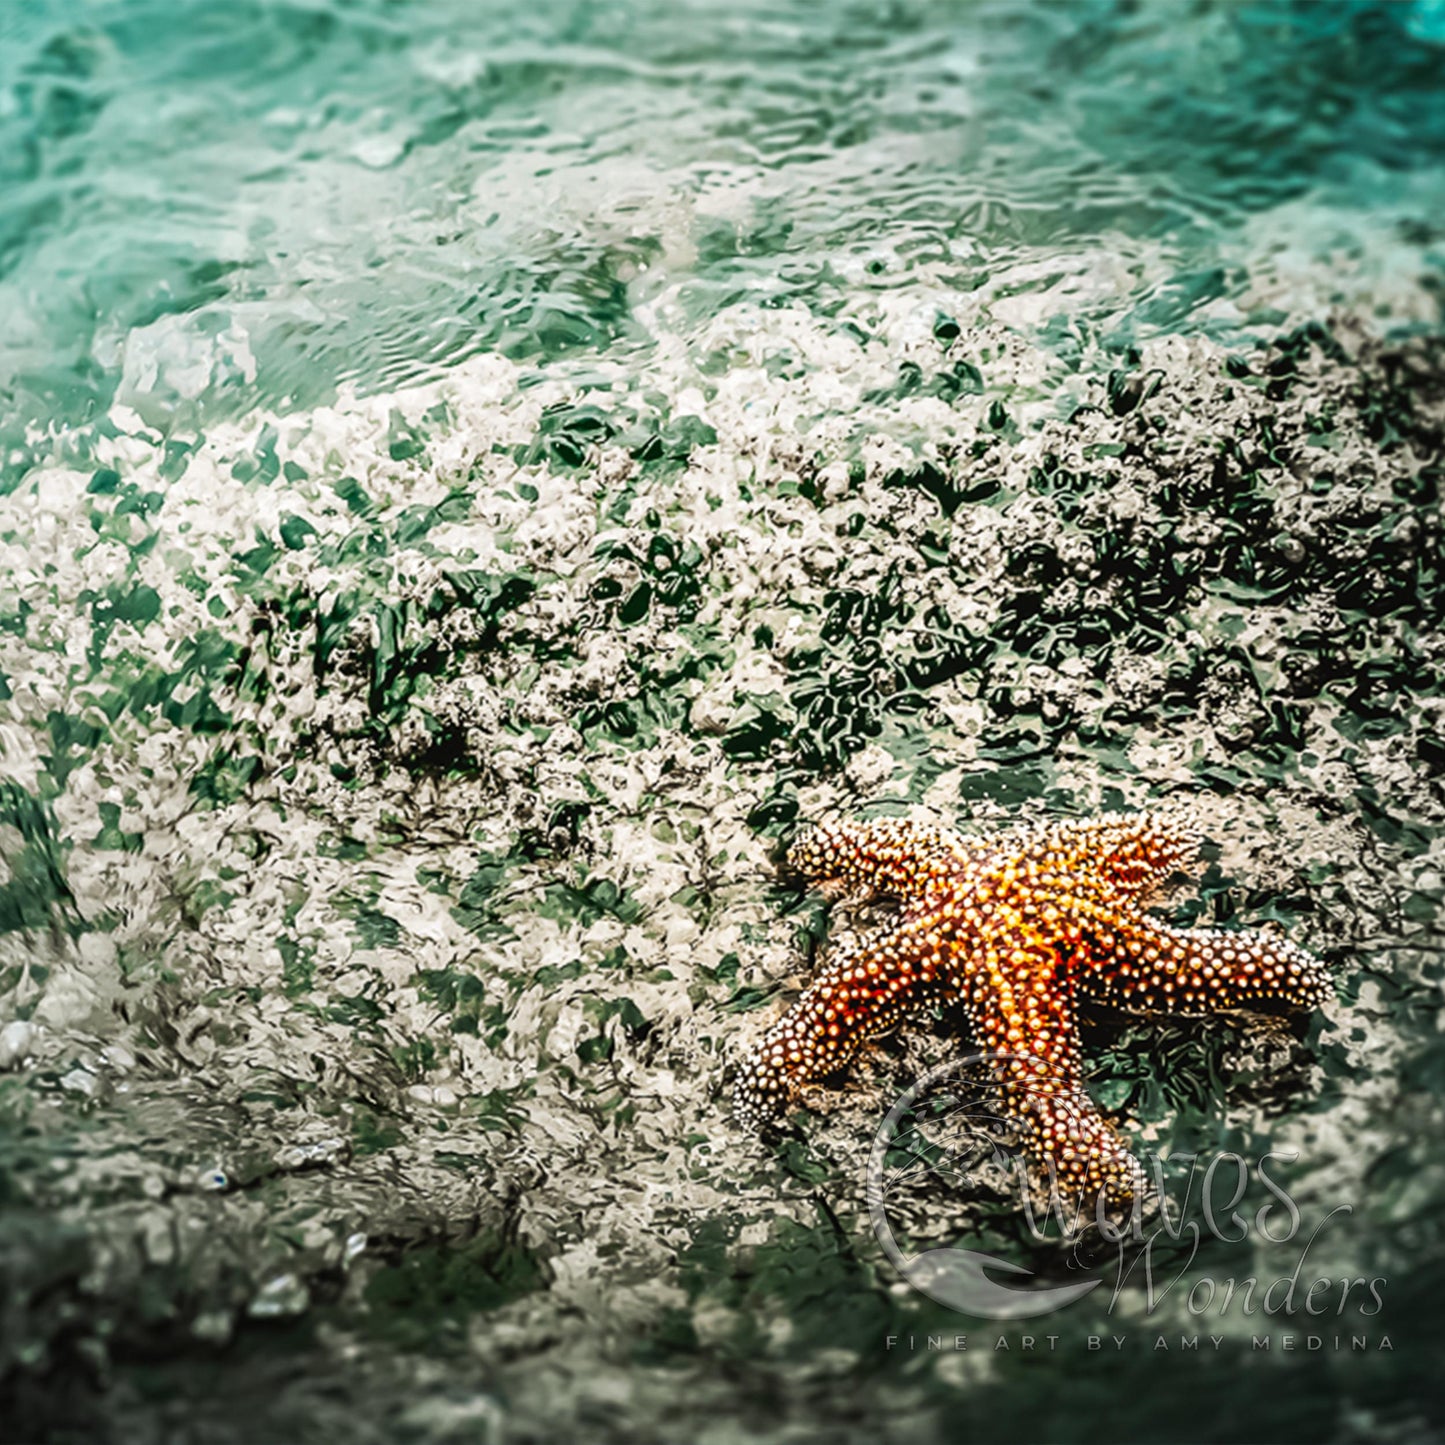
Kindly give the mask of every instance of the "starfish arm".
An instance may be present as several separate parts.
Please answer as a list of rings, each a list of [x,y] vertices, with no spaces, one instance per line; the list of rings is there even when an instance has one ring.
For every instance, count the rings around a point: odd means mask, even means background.
[[[1136,1159],[1084,1090],[1072,985],[1051,949],[1002,941],[972,960],[974,975],[966,1006],[976,1041],[995,1058],[1005,1112],[1023,1127],[1025,1151],[1047,1171],[1051,1168],[1061,1198],[1127,1200],[1136,1192],[1140,1173]]]
[[[803,835],[790,849],[787,862],[789,870],[809,881],[814,887],[834,897],[849,895],[865,897],[888,893],[905,894],[928,891],[963,867],[974,854],[978,845],[947,828],[901,820],[889,819],[863,823],[822,824]]]
[[[850,947],[834,950],[825,968],[786,1014],[767,1031],[741,1064],[733,1095],[734,1115],[748,1127],[760,1127],[777,1120],[787,1109],[801,1086],[843,1068],[867,1040],[889,1032],[937,986],[941,973],[937,934],[929,938],[919,923],[911,921]]]
[[[1101,920],[1077,971],[1079,993],[1091,1001],[1133,1012],[1201,1015],[1223,1010],[1273,1011],[1317,1008],[1329,995],[1329,978],[1323,962],[1285,937],[1253,930],[1179,929],[1142,915],[1136,918],[1114,915]]]
[[[1142,903],[1155,893],[1173,873],[1189,870],[1203,842],[1203,835],[1190,827],[1146,814],[1134,817],[1073,821],[1043,827],[1037,839],[1044,853],[1053,855],[1054,868],[1069,876],[1092,872],[1104,877],[1116,895]]]

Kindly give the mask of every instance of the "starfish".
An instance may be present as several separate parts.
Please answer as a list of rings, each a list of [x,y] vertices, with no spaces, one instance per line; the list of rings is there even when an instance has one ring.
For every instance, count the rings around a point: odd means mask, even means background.
[[[835,948],[810,987],[746,1057],[736,1084],[733,1107],[741,1122],[756,1128],[775,1123],[792,1103],[800,1086],[843,1068],[867,1039],[891,1031],[909,1012],[934,1001],[961,1001],[977,1044],[992,1059],[1005,1113],[1019,1125],[1026,1154],[1052,1172],[1060,1193],[1127,1201],[1140,1188],[1140,1168],[1119,1135],[1083,1091],[1077,1011],[1088,1002],[1137,1013],[1180,1016],[1317,1007],[1327,996],[1327,976],[1320,960],[1281,936],[1253,931],[1175,928],[1143,912],[1164,881],[1193,858],[1203,838],[1194,829],[1145,815],[1051,824],[997,839],[966,837],[946,828],[893,820],[818,827],[791,848],[787,865],[833,901],[894,895],[902,904],[896,924],[854,945]]]

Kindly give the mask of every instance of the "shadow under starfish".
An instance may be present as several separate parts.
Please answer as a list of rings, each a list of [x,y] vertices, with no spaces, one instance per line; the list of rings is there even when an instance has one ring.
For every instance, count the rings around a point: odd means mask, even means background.
[[[762,1128],[780,1119],[802,1086],[842,1069],[868,1039],[891,1031],[911,1012],[938,1001],[961,1005],[977,1045],[991,1059],[1005,1114],[1018,1126],[1027,1154],[1069,1196],[1120,1203],[1133,1199],[1143,1185],[1139,1163],[1084,1090],[1078,1011],[1093,1005],[1134,1014],[1183,1016],[1316,1008],[1328,995],[1328,977],[1321,961],[1283,937],[1254,931],[1174,928],[1144,911],[1164,881],[1194,858],[1203,839],[1190,828],[1145,815],[1046,825],[995,839],[967,837],[945,828],[893,820],[819,827],[799,838],[788,855],[788,867],[833,901],[893,896],[900,902],[894,925],[832,951],[812,985],[745,1058],[735,1086],[734,1109],[743,1123]]]

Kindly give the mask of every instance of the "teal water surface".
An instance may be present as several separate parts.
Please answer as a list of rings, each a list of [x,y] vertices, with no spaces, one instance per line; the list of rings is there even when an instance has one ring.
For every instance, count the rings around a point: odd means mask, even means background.
[[[163,427],[241,414],[260,403],[311,406],[344,386],[383,391],[493,348],[522,361],[635,353],[740,299],[836,311],[857,294],[936,282],[969,294],[1039,297],[1029,321],[1063,349],[1126,345],[1241,297],[1278,249],[1349,256],[1401,227],[1438,269],[1445,133],[1438,93],[1442,47],[1437,13],[1424,4],[685,4],[257,3],[30,0],[0,16],[0,426],[12,445],[26,430],[91,421],[119,397]],[[1307,202],[1280,231],[1251,223],[1292,202]]]

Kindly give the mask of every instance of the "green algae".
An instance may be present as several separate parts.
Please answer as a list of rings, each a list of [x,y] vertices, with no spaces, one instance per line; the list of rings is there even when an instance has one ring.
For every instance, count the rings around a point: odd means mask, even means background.
[[[724,396],[668,450],[627,432],[656,400],[618,406],[518,392],[479,422],[465,390],[344,418],[357,442],[344,466],[290,424],[249,429],[264,455],[220,534],[179,532],[187,478],[235,438],[88,471],[147,494],[151,465],[176,474],[148,555],[115,554],[115,576],[28,589],[3,635],[16,650],[63,622],[87,629],[70,699],[19,695],[34,787],[11,786],[6,855],[17,912],[0,982],[29,1035],[1,1168],[24,1259],[84,1241],[74,1273],[13,1275],[26,1308],[7,1367],[29,1418],[45,1419],[47,1382],[85,1380],[66,1410],[106,1409],[114,1377],[144,1392],[135,1420],[215,1365],[215,1400],[254,1386],[291,1350],[314,1382],[370,1372],[379,1419],[400,1419],[392,1390],[428,1357],[491,1372],[524,1434],[552,1412],[593,1408],[538,1391],[539,1363],[559,1363],[576,1391],[589,1370],[662,1371],[700,1410],[725,1408],[727,1377],[844,1430],[837,1380],[864,1377],[933,1436],[1005,1408],[1023,1437],[1058,1424],[1019,1361],[890,1360],[887,1337],[958,1330],[935,1305],[894,1292],[859,1214],[857,1152],[895,1090],[969,1039],[949,1010],[887,1041],[773,1153],[736,1135],[724,1108],[727,1063],[785,998],[831,923],[771,873],[776,848],[810,817],[928,812],[971,827],[1189,799],[1218,841],[1176,922],[1283,926],[1337,966],[1339,1001],[1310,1029],[1090,1021],[1091,1087],[1145,1142],[1174,1154],[1302,1149],[1294,1187],[1310,1209],[1347,1194],[1361,1221],[1335,1246],[1339,1269],[1385,1271],[1400,1338],[1424,1338],[1394,1214],[1427,1218],[1389,1119],[1400,1113],[1427,1142],[1440,1052],[1430,1029],[1439,918],[1437,507],[1436,348],[1315,332],[1178,359],[1149,352],[1092,380],[1084,406],[1029,413],[1016,441],[998,441],[988,391],[865,402],[872,427],[905,402],[947,403],[956,433],[910,456],[854,427],[758,458]],[[1066,1268],[987,1187],[954,1179],[919,1196],[916,1241],[954,1230],[1051,1279]],[[1419,1379],[1413,1357],[1338,1364],[1300,1429]],[[879,368],[845,348],[834,359],[860,399]],[[1077,1354],[1109,1320],[1083,1311],[1058,1327]],[[940,361],[989,349],[960,326],[935,338]],[[271,1416],[310,1429],[295,1377]],[[1244,1246],[1198,1266],[1239,1271],[1262,1266]],[[1098,1377],[1077,1361],[1054,1366],[1088,1394]]]

